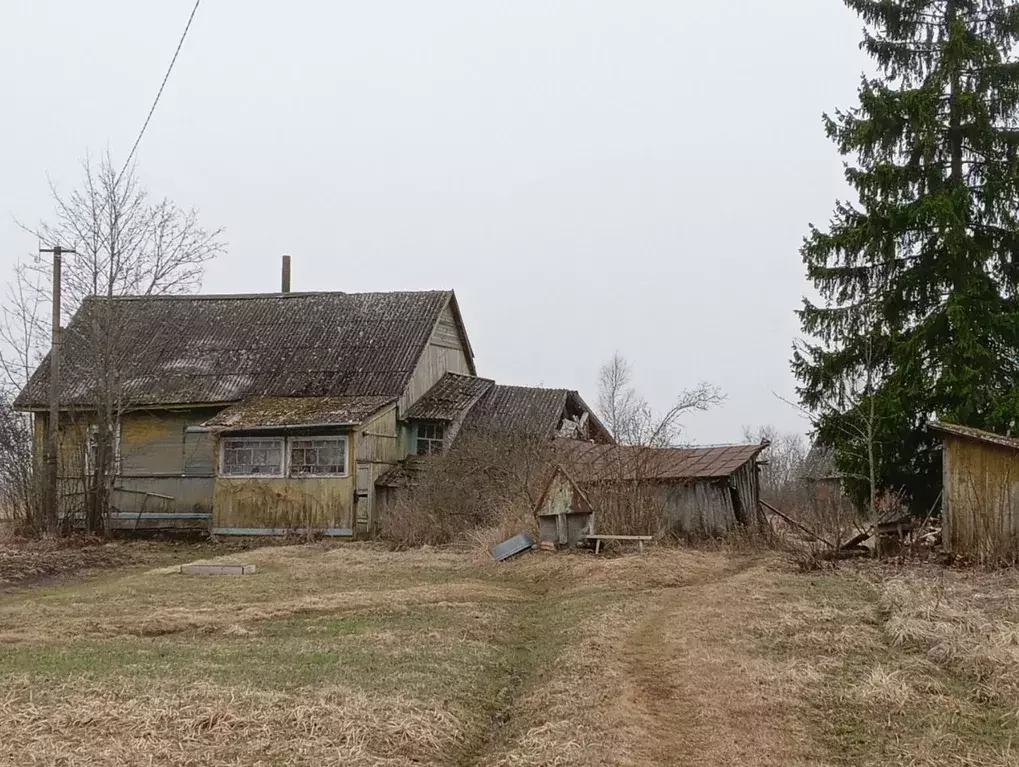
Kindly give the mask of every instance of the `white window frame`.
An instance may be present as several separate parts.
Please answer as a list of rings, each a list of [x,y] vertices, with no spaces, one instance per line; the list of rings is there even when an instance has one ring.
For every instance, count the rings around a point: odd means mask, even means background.
[[[428,422],[422,421],[415,424],[415,447],[414,445],[415,455],[434,455],[443,453],[445,449],[446,428],[445,424],[434,422]],[[420,436],[420,431],[423,426],[433,429],[438,429],[442,431],[442,438]],[[420,444],[422,441],[428,443],[429,445],[438,444],[438,451],[430,449],[424,453],[420,452]]]
[[[346,478],[350,476],[350,440],[348,435],[255,436],[246,435],[237,437],[225,436],[219,440],[219,463],[217,469],[217,476],[232,479],[326,479]],[[280,446],[281,456],[279,473],[234,474],[225,472],[225,451],[228,443],[263,442],[278,442]],[[292,459],[291,452],[295,443],[299,444],[305,440],[342,442],[344,459],[342,473],[303,474],[291,474]]]
[[[223,437],[220,441],[218,475],[227,478],[274,478],[281,479],[286,477],[286,459],[287,453],[286,438],[278,436],[240,436],[236,437]],[[279,442],[280,458],[279,473],[271,474],[265,473],[243,474],[229,473],[225,471],[225,458],[227,443],[243,443],[266,442]]]
[[[90,424],[87,429],[86,434],[84,462],[85,475],[91,478],[94,468],[94,450],[96,446],[95,438],[99,435],[99,424]],[[121,425],[119,420],[112,429],[113,435],[113,458],[112,473],[115,477],[121,474]]]
[[[349,438],[345,435],[303,435],[286,437],[286,477],[293,479],[312,479],[345,478],[350,476]],[[342,472],[335,473],[305,474],[293,474],[292,453],[295,445],[306,441],[328,442],[343,443],[343,457]]]

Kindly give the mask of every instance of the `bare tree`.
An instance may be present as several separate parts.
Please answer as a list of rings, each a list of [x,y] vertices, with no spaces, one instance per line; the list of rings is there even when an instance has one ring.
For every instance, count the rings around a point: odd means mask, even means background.
[[[617,352],[601,368],[599,374],[598,408],[599,414],[616,440],[622,444],[650,447],[666,447],[675,445],[679,440],[682,430],[681,417],[687,413],[708,410],[723,403],[726,397],[718,388],[703,381],[693,388],[682,391],[668,410],[663,413],[655,411],[646,400],[631,386],[632,376],[632,367],[627,359]]]
[[[88,302],[87,321],[75,338],[65,338],[79,350],[92,378],[83,408],[87,437],[83,443],[89,459],[80,461],[87,529],[96,532],[103,530],[113,487],[120,419],[125,405],[121,372],[123,352],[130,346],[133,329],[127,317],[112,299],[124,295],[154,295],[195,291],[199,288],[206,263],[224,250],[221,230],[206,230],[199,224],[197,211],[178,207],[167,199],[152,201],[132,166],[119,170],[108,153],[96,161],[88,156],[82,163],[83,178],[80,187],[66,194],[51,185],[55,218],[28,229],[43,243],[61,245],[76,252],[64,260],[62,313],[66,322]],[[47,264],[36,258],[19,266],[8,293],[0,337],[9,348],[2,360],[5,376],[14,386],[23,386],[43,353],[49,328],[41,319],[48,315],[52,277]]]
[[[617,441],[624,441],[635,410],[643,404],[632,385],[632,366],[618,351],[599,369],[599,378],[597,408],[606,427]]]
[[[755,428],[744,425],[743,438],[749,444],[768,443],[767,458],[762,464],[761,477],[761,491],[763,497],[781,508],[790,507],[800,488],[803,478],[803,472],[809,448],[805,435],[795,432],[783,432],[771,425]]]

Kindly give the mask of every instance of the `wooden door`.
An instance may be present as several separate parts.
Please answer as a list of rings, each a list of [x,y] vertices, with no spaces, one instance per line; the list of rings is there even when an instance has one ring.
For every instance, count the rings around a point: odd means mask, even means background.
[[[367,534],[371,531],[372,519],[372,509],[374,492],[371,463],[363,462],[357,462],[356,467],[355,500],[355,516],[356,534]]]

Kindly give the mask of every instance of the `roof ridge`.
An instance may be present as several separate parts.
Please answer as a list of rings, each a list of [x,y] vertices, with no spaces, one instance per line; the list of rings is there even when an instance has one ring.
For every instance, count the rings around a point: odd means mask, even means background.
[[[572,392],[576,392],[576,390],[560,387],[530,386],[524,385],[502,384],[496,383],[495,386],[504,389],[515,389],[533,391],[541,391],[563,393],[568,394]]]
[[[486,377],[475,375],[450,371],[446,371],[443,376],[450,376],[489,382],[495,383],[494,379]]]
[[[440,290],[377,291],[356,292],[352,293],[341,291],[312,291],[279,293],[245,293],[195,294],[119,295],[111,297],[117,301],[176,300],[236,300],[278,298],[286,299],[291,298],[330,296],[352,296],[403,295],[444,295],[453,294],[452,289]],[[99,300],[108,299],[108,296],[87,296],[85,300]]]

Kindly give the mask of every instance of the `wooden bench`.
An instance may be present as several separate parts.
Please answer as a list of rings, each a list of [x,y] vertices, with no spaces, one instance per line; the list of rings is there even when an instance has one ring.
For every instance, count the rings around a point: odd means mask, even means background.
[[[645,543],[649,543],[653,541],[653,536],[635,536],[613,535],[588,535],[584,537],[588,540],[595,540],[596,544],[595,549],[595,555],[599,554],[602,542],[611,540],[620,541],[638,541],[640,552],[643,553]]]

